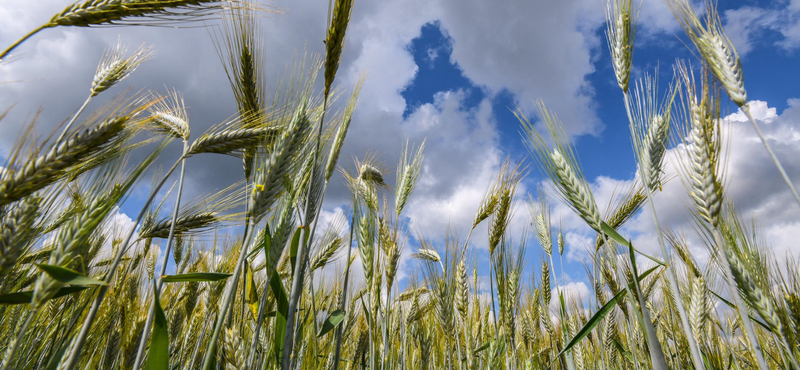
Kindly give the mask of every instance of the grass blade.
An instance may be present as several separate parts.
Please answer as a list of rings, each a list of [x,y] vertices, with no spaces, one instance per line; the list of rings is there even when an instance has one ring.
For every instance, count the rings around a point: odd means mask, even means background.
[[[335,328],[342,323],[346,315],[344,311],[340,310],[336,310],[330,314],[323,324],[323,325],[319,332],[318,337],[322,337],[323,336]]]
[[[0,295],[0,305],[7,305],[26,304],[31,302],[33,295],[33,291],[21,291],[23,292],[18,292]],[[72,286],[68,287],[61,287],[58,291],[51,299],[55,299],[61,297],[88,289],[86,286]]]
[[[218,281],[226,279],[232,275],[228,273],[224,273],[199,272],[195,273],[190,273],[171,275],[166,275],[162,276],[162,281],[166,283],[185,282],[211,282]]]
[[[147,365],[147,370],[169,370],[169,342],[168,325],[165,314],[160,303],[159,294],[155,294],[154,299],[155,317]],[[154,280],[154,288],[156,289]]]
[[[76,271],[64,267],[44,264],[37,264],[36,266],[54,279],[66,284],[79,285],[96,285],[107,286],[106,282],[94,279],[86,276]]]

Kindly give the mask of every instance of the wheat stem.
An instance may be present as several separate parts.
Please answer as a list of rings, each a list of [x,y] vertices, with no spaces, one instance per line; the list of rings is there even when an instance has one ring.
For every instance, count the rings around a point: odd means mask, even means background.
[[[490,254],[490,270],[489,274],[490,278],[491,303],[491,308],[493,316],[493,323],[495,331],[495,337],[499,337],[499,334],[497,316],[495,306],[494,290],[494,286],[492,270],[494,264],[492,260],[492,256]]]
[[[10,46],[3,51],[0,55],[0,61],[8,54],[25,41],[40,31],[47,28],[53,27],[53,25],[49,23],[40,26],[31,31],[16,41]]]
[[[181,168],[176,199],[167,242],[167,246],[162,259],[160,272],[158,276],[158,289],[154,291],[154,295],[158,296],[164,283],[160,277],[164,275],[166,271],[166,267],[173,241],[175,228],[180,205],[185,174],[185,158],[181,161]],[[144,356],[144,352],[150,330],[152,326],[155,314],[155,299],[160,299],[156,296],[150,305],[151,308],[147,317],[134,362],[133,370],[139,369]],[[188,150],[188,143],[185,139],[183,142],[183,156],[185,156]]]
[[[212,365],[215,361],[215,357],[217,353],[218,340],[228,311],[232,303],[245,260],[247,256],[254,227],[254,220],[251,219],[248,226],[243,240],[242,245],[235,269],[230,279],[230,288],[226,290],[212,334],[207,351],[204,357],[204,361],[202,369],[207,370],[213,370]]]
[[[72,116],[70,120],[65,127],[60,135],[56,141],[56,143],[61,142],[69,130],[69,129],[75,121],[77,118],[85,109],[92,98],[91,94],[84,102],[77,112]]]
[[[348,283],[350,271],[350,262],[352,250],[353,234],[353,229],[355,221],[355,212],[352,212],[349,235],[349,241],[347,249],[347,257],[345,261],[345,275],[343,283],[342,294],[340,305],[340,310],[345,310],[347,301]],[[334,360],[334,366],[333,370],[338,370],[341,351],[342,329],[343,325],[339,325],[336,330],[336,342]]]
[[[297,253],[297,258],[295,262],[295,275],[293,279],[292,288],[289,303],[289,307],[288,316],[286,322],[286,331],[284,339],[284,347],[282,355],[282,370],[289,370],[290,362],[290,357],[293,346],[295,318],[295,311],[302,295],[302,289],[305,265],[304,261],[308,252],[307,244],[313,240],[314,232],[316,228],[319,212],[314,212],[313,225],[309,231],[309,219],[305,220],[306,227],[301,230],[301,241]],[[323,109],[319,123],[315,141],[315,150],[311,153],[314,157],[311,166],[312,169],[307,191],[305,208],[303,214],[307,216],[311,214],[313,183],[316,173],[316,165],[320,151],[322,135],[322,129],[327,106],[328,98],[326,93],[323,102]],[[318,205],[320,208],[324,199],[325,189],[323,186],[323,191]]]
[[[144,204],[138,216],[116,254],[112,263],[104,280],[109,285],[101,286],[97,295],[84,321],[80,331],[73,344],[67,359],[60,367],[61,370],[73,370],[78,361],[83,346],[87,338],[90,329],[106,294],[116,271],[127,249],[135,231],[148,209],[160,189],[172,173],[182,161],[185,157],[181,156],[173,165],[162,178],[160,182],[152,189],[149,197]]]

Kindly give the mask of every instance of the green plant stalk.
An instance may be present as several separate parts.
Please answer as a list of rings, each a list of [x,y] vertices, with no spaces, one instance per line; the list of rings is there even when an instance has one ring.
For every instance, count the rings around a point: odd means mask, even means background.
[[[153,189],[149,197],[144,204],[140,212],[118,251],[112,263],[104,280],[109,285],[100,286],[98,294],[93,303],[84,321],[80,331],[66,361],[60,366],[59,370],[73,370],[78,361],[83,346],[85,342],[92,324],[97,314],[116,271],[129,245],[137,226],[138,226],[158,192],[172,173],[183,160],[185,156],[181,156],[167,172]]]
[[[688,341],[693,362],[696,369],[704,369],[705,367],[696,339],[692,333],[688,320],[688,316],[685,309],[677,281],[677,275],[672,267],[672,263],[668,263],[666,267],[667,271],[667,280],[676,297],[675,301],[684,334]],[[653,221],[656,228],[658,243],[665,260],[670,261],[664,241],[652,196],[652,192],[649,187],[645,186],[649,203],[653,217]]]
[[[194,366],[195,360],[199,351],[199,348],[202,342],[202,340],[208,327],[209,322],[207,318],[206,320],[204,320],[203,328],[200,333],[198,337],[197,342],[191,356],[191,360],[188,367],[185,369],[194,369]]]
[[[468,246],[472,234],[474,229],[474,227],[469,230],[469,231],[465,242],[461,252],[463,256],[463,254],[466,250]]]
[[[266,309],[270,286],[269,283],[271,276],[270,272],[267,271],[264,289],[259,304],[259,309],[256,320],[256,326],[253,331],[252,338],[247,361],[245,369],[251,369],[255,360],[256,354],[256,349],[260,332],[266,313]],[[271,266],[267,266],[267,270],[269,270]],[[265,248],[265,258],[267,252]],[[249,208],[249,204],[245,206]]]
[[[16,41],[10,46],[1,53],[0,54],[0,61],[8,54],[25,41],[40,31],[47,28],[54,27],[49,23],[40,26],[31,31]]]
[[[308,230],[308,225],[310,220],[306,219],[307,227],[302,229],[300,242],[295,263],[295,274],[293,278],[292,287],[288,309],[288,316],[286,322],[286,331],[284,339],[284,349],[282,355],[282,364],[281,369],[285,370],[289,370],[290,366],[290,358],[293,347],[294,328],[295,322],[296,310],[301,297],[305,265],[304,261],[309,248],[307,244],[313,240],[318,218],[319,212],[316,212],[312,221],[314,225]],[[323,108],[316,136],[315,150],[312,154],[314,155],[311,166],[311,172],[307,192],[304,214],[306,217],[310,214],[312,187],[315,176],[316,163],[320,152],[322,128],[324,123],[324,119],[327,108],[328,97],[326,93],[323,102]],[[318,206],[321,208],[324,198],[327,182],[323,186],[321,197]],[[307,237],[303,234],[309,233]]]
[[[550,261],[550,270],[553,276],[554,281],[556,286],[556,291],[560,292],[559,288],[560,286],[556,275],[555,268],[552,257],[552,253],[548,254]],[[567,360],[567,364],[569,369],[573,369],[575,368],[573,356],[573,351],[569,349],[568,353],[564,353]],[[565,312],[566,308],[561,306],[562,302],[559,298],[559,307],[560,305],[559,314],[561,315]],[[568,339],[565,332],[564,336],[565,344]],[[561,316],[561,319],[562,321],[566,319],[565,317]]]
[[[760,344],[756,335],[747,311],[747,307],[738,292],[737,285],[734,279],[728,258],[728,252],[724,245],[724,242],[721,234],[717,227],[713,227],[713,237],[718,249],[720,249],[725,259],[722,263],[724,266],[724,270],[728,284],[732,292],[735,304],[743,325],[745,333],[752,347],[753,353],[760,370],[767,370],[768,367],[762,353]]]
[[[789,188],[799,206],[800,204],[800,196],[786,172],[760,129],[756,123],[750,112],[749,106],[746,104],[741,106],[742,111],[744,112],[760,139],[786,184]]]
[[[350,271],[350,262],[352,250],[353,228],[355,221],[355,211],[351,217],[347,257],[345,261],[345,275],[343,283],[342,294],[340,306],[340,309],[344,311],[346,307],[348,287],[348,283]],[[334,364],[334,370],[338,370],[338,367],[340,359],[341,350],[342,330],[344,323],[341,323],[336,329]]]
[[[161,262],[161,268],[159,274],[156,278],[158,281],[158,290],[154,291],[154,295],[158,295],[164,284],[160,277],[166,274],[166,268],[174,237],[174,233],[180,205],[185,174],[185,158],[181,161],[181,167],[177,193],[167,243],[166,249]],[[155,314],[155,300],[159,297],[154,297],[154,301],[151,301],[149,313],[147,317],[136,355],[133,368],[135,370],[140,368],[144,354],[145,348],[153,322]],[[189,147],[187,141],[183,139],[183,153],[182,157],[186,155]]]
[[[91,100],[93,96],[91,94],[84,102],[77,112],[72,116],[70,120],[64,128],[62,132],[56,141],[56,143],[61,142],[69,130],[72,125],[88,105]]]
[[[649,349],[651,360],[651,364],[654,369],[668,370],[669,369],[666,363],[665,357],[656,333],[655,329],[652,324],[652,320],[649,311],[646,306],[646,302],[642,294],[638,283],[634,283],[636,296],[638,300],[644,323],[646,334],[648,338]]]
[[[490,270],[489,274],[490,278],[491,302],[491,306],[493,317],[493,321],[495,332],[495,338],[499,337],[498,323],[497,318],[495,306],[494,291],[494,287],[493,276],[492,271],[494,262],[493,258],[490,253]]]
[[[227,289],[223,298],[223,303],[220,309],[204,359],[202,369],[207,370],[212,370],[212,363],[214,362],[217,351],[217,344],[227,313],[233,302],[233,298],[237,289],[238,281],[242,271],[245,259],[246,259],[251,241],[255,220],[250,219],[247,227],[238,259],[233,275],[230,277],[231,281],[230,289]]]
[[[462,357],[460,343],[460,335],[458,329],[459,325],[458,324],[458,313],[453,317],[455,332],[457,349],[458,369],[462,370]],[[457,307],[453,307],[454,312],[458,312],[456,308]],[[385,343],[384,348],[388,347]],[[455,301],[453,305],[455,305]],[[388,303],[388,298],[387,301]],[[385,342],[386,344],[386,339]]]
[[[688,318],[677,282],[677,276],[670,262],[666,265],[667,273],[667,278],[670,288],[676,296],[675,300],[681,322],[682,328],[687,339],[693,363],[695,369],[706,369],[697,342],[692,333]],[[645,191],[652,215],[654,224],[656,230],[658,243],[663,257],[666,261],[671,261],[664,242],[659,220],[656,211],[653,199],[653,192],[647,184],[644,184]],[[623,98],[629,122],[633,122],[631,112],[629,100],[629,94],[626,90],[623,94]],[[644,180],[644,172],[640,165],[640,177]]]
[[[639,284],[635,282],[635,296],[638,301],[639,306],[639,310],[636,311],[642,315],[637,315],[642,322],[647,340],[652,369],[661,370],[668,370],[662,349],[655,330],[653,326],[649,311],[646,306],[646,303],[643,296],[640,291]],[[632,300],[634,296],[630,289],[629,284],[624,284],[625,288],[628,292],[628,298]],[[619,271],[621,281],[627,282],[620,270]],[[636,309],[634,304],[630,305],[635,309]],[[608,243],[607,239],[604,243]]]
[[[388,334],[389,316],[389,312],[391,301],[391,287],[387,287],[386,298],[386,304],[384,308],[384,312],[383,335],[383,342],[384,344],[383,349],[381,366],[381,370],[384,370],[388,354]]]
[[[268,273],[266,274],[267,278],[260,302],[259,303],[259,309],[256,321],[256,326],[253,332],[247,362],[245,369],[252,369],[256,355],[256,349],[260,332],[266,313],[267,300],[269,291],[269,280],[272,276]]]

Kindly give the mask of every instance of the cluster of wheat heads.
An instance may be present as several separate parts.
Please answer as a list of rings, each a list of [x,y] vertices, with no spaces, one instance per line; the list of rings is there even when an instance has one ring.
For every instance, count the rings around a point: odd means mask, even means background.
[[[336,0],[329,11],[324,58],[303,58],[274,92],[266,87],[264,42],[256,7],[245,1],[103,0],[77,3],[55,17],[46,27],[188,19],[225,10],[224,26],[214,39],[237,105],[232,119],[195,134],[180,92],[123,95],[84,115],[91,99],[112,87],[153,56],[151,48],[112,47],[102,58],[84,105],[44,142],[36,141],[30,124],[8,157],[0,177],[0,369],[10,369],[562,369],[800,369],[800,263],[790,259],[778,265],[757,227],[741,219],[725,195],[725,123],[720,121],[722,90],[738,105],[746,107],[741,67],[712,6],[707,7],[705,25],[684,0],[669,0],[707,67],[697,73],[685,63],[675,64],[675,81],[661,92],[654,76],[630,80],[638,9],[632,0],[608,1],[608,44],[627,115],[638,169],[637,183],[618,191],[605,209],[599,206],[557,115],[536,104],[545,136],[519,112],[532,159],[551,182],[550,194],[520,194],[518,185],[528,170],[507,161],[501,166],[477,208],[465,240],[450,232],[442,242],[411,234],[403,214],[423,169],[425,143],[405,145],[391,186],[385,167],[371,154],[342,169],[337,163],[359,98],[360,80],[341,111],[327,111],[340,94],[334,83],[354,2]],[[674,231],[657,226],[659,257],[645,255],[617,231],[645,206],[660,226],[651,198],[676,174],[690,195],[695,230]],[[565,254],[565,234],[551,216],[553,200],[565,203],[598,235],[586,277],[594,289],[591,297],[566,296],[564,272],[552,256]],[[182,199],[188,157],[226,155],[242,159],[243,179],[219,191],[187,202]],[[177,139],[183,147],[166,172],[156,172],[133,227],[115,228],[112,215],[158,158]],[[343,177],[353,199],[346,215],[316,230],[327,185]],[[713,257],[706,267],[695,261],[684,234],[696,231]],[[529,227],[516,237],[509,227],[525,199],[529,206]],[[488,245],[489,279],[478,279],[479,253],[473,245]],[[532,240],[539,244],[542,257],[532,277],[525,273]],[[419,269],[400,282],[404,254],[410,250]],[[668,148],[674,142],[679,174],[665,173]],[[177,179],[167,192],[159,192],[177,170]],[[472,233],[484,224],[489,233],[480,238]],[[320,76],[322,91],[312,88]]]

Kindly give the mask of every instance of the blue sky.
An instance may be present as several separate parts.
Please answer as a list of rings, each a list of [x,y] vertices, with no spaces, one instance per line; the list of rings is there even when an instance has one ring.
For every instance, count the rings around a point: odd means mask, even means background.
[[[602,1],[385,0],[356,2],[337,81],[348,92],[362,73],[369,73],[340,162],[345,166],[370,151],[379,155],[390,172],[390,182],[405,138],[417,144],[426,139],[426,166],[404,214],[413,236],[420,232],[440,245],[449,227],[463,238],[486,186],[506,155],[518,161],[528,157],[519,133],[520,124],[509,109],[518,105],[535,122],[532,100],[541,98],[564,122],[602,209],[614,189],[630,183],[635,171],[622,97],[614,78],[605,42]],[[93,101],[90,110],[126,90],[175,88],[185,94],[193,137],[237,110],[208,32],[201,29],[128,28],[113,27],[93,29],[63,28],[44,31],[18,48],[19,59],[0,68],[0,81],[25,81],[0,85],[0,109],[16,104],[0,127],[0,152],[8,153],[21,125],[4,122],[26,122],[41,107],[37,129],[43,136],[77,109],[85,98],[97,61],[105,48],[119,41],[134,46],[144,43],[153,45],[157,54],[126,81]],[[731,39],[742,55],[745,85],[756,116],[794,180],[800,182],[800,99],[800,63],[800,0],[760,1],[719,1],[719,8]],[[795,239],[800,233],[800,210],[787,206],[792,200],[750,128],[731,104],[729,125],[732,135],[728,193],[745,216],[760,223],[775,253],[800,255]],[[268,4],[284,11],[262,20],[268,59],[265,74],[272,87],[304,48],[313,54],[323,51],[326,2],[318,0],[275,0]],[[633,80],[660,67],[660,87],[667,87],[676,57],[698,64],[680,29],[662,0],[644,0],[639,15],[640,26],[635,46]],[[8,0],[0,10],[0,43],[5,46],[70,3],[66,0]],[[208,156],[188,160],[186,200],[223,188],[242,175],[238,159]],[[554,205],[554,219],[563,219],[567,244],[564,260],[567,278],[576,292],[586,292],[582,262],[586,245],[594,239],[590,231],[562,205]],[[661,222],[687,231],[692,250],[702,261],[708,254],[691,232],[684,190],[679,180],[674,180],[655,199]],[[643,250],[656,251],[650,215],[644,210],[623,229]],[[333,179],[322,215],[324,223],[344,214],[349,199],[340,179]],[[117,216],[122,225],[137,214],[150,181],[144,181]],[[485,276],[485,228],[478,228],[472,239],[481,274]],[[529,212],[519,203],[509,236],[518,239]],[[536,170],[522,183],[520,195],[535,194],[541,180]],[[402,278],[415,269],[414,242],[404,253]],[[535,243],[529,244],[527,269],[538,268],[541,249]],[[160,164],[168,167],[179,151],[178,144],[166,151]]]

